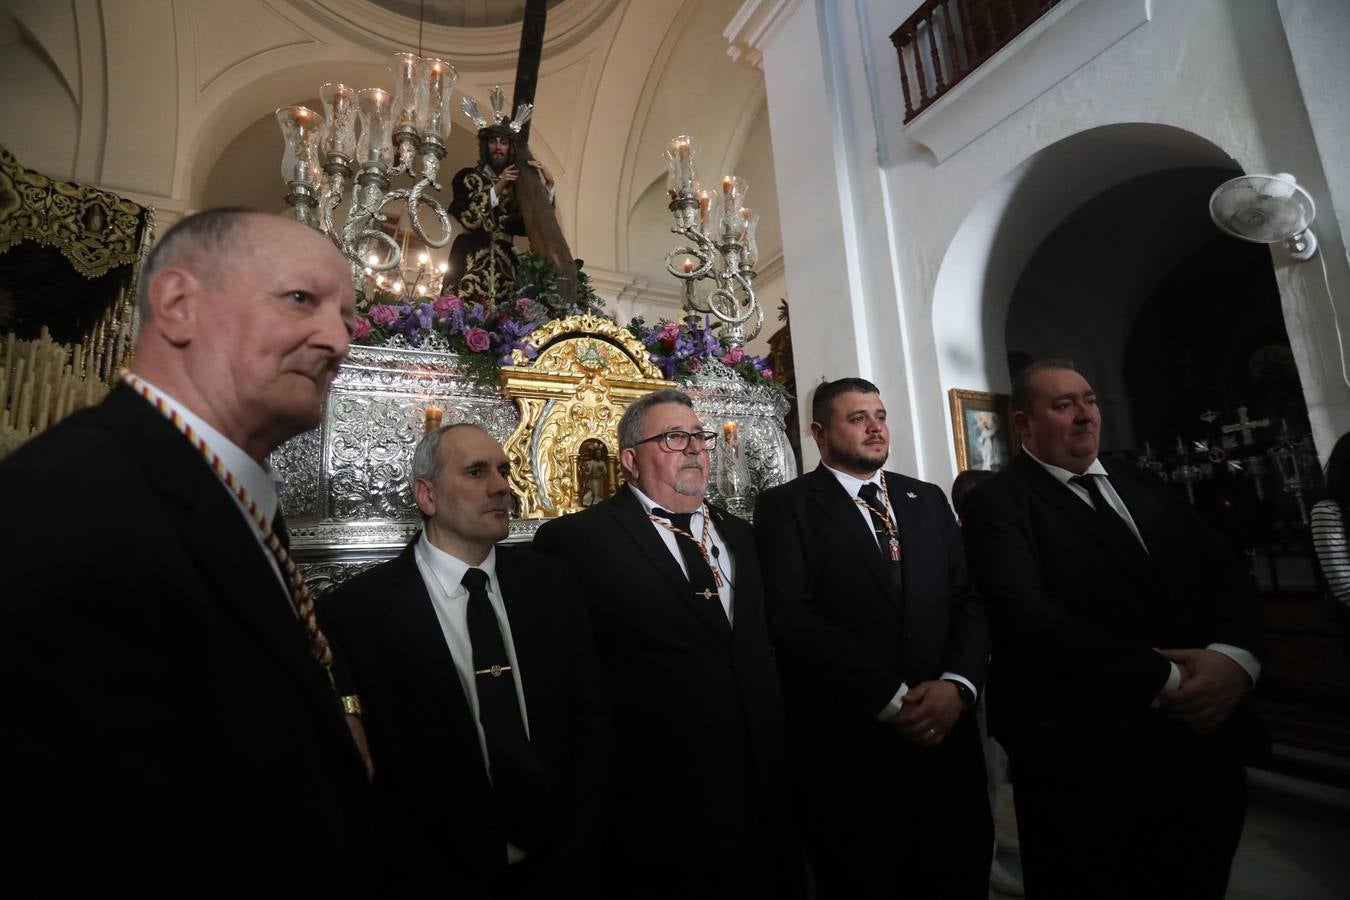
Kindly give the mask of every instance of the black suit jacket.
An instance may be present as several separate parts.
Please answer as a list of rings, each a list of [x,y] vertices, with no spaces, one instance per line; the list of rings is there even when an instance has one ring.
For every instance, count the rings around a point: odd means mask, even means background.
[[[375,775],[402,885],[410,892],[441,896],[449,889],[458,897],[490,896],[506,876],[504,833],[498,820],[475,723],[430,596],[416,564],[414,549],[419,536],[395,559],[360,575],[320,601],[320,620],[326,633],[342,650],[353,685],[362,698]],[[526,548],[498,546],[495,570],[509,621],[524,690],[530,742],[543,765],[550,792],[542,807],[526,813],[547,836],[545,848],[530,853],[540,896],[587,896],[585,884],[596,855],[612,750],[612,731],[586,612],[570,575],[554,562]]]
[[[1196,745],[1190,732],[1149,707],[1168,678],[1169,662],[1152,648],[1185,648],[1225,642],[1261,655],[1263,647],[1252,579],[1196,514],[1156,477],[1125,466],[1109,467],[1110,481],[1130,511],[1149,553],[1117,541],[1098,522],[1092,509],[1028,455],[1022,454],[997,476],[970,493],[963,529],[980,587],[989,602],[995,638],[995,674],[990,696],[992,726],[1022,771],[1100,770],[1103,763],[1149,766],[1156,755]],[[1260,737],[1244,703],[1215,737],[1200,742],[1221,755],[1236,756],[1256,749]]]
[[[8,837],[0,851],[6,887],[25,895],[126,894],[137,896],[367,895],[383,854],[376,836],[372,793],[329,680],[310,653],[305,633],[248,522],[201,456],[168,421],[128,387],[118,385],[102,405],[75,414],[0,463],[0,689],[7,723],[0,751],[0,792]]]
[[[824,466],[760,494],[754,519],[765,573],[770,624],[782,667],[794,779],[808,837],[820,867],[823,856],[852,856],[861,865],[891,866],[900,847],[921,840],[925,862],[940,856],[964,873],[988,856],[989,811],[984,795],[978,733],[971,715],[963,714],[938,749],[919,748],[877,717],[904,681],[912,687],[952,671],[981,688],[987,674],[989,638],[983,605],[971,585],[956,524],[944,496],[936,486],[891,472],[883,473],[902,542],[903,580],[899,593],[889,578],[874,534],[837,478]],[[858,852],[862,839],[897,847],[877,862]],[[878,875],[858,877],[875,886]]]
[[[764,618],[761,574],[750,526],[720,509],[711,506],[714,521],[735,561],[733,630],[718,600],[694,597],[688,581],[633,494],[626,486],[606,502],[546,524],[536,534],[535,547],[566,562],[580,581],[590,609],[597,647],[614,706],[618,750],[606,865],[613,873],[643,871],[647,890],[705,894],[719,886],[708,874],[755,867],[751,847],[774,841],[780,822],[784,773],[780,687]]]
[[[874,534],[837,478],[823,465],[793,481],[764,492],[757,503],[755,521],[766,577],[771,626],[782,658],[791,708],[812,707],[821,715],[834,710],[849,720],[872,723],[903,681],[913,686],[951,671],[981,687],[988,670],[988,633],[983,604],[972,588],[957,527],[942,492],[933,485],[895,473],[883,473],[903,545],[903,590],[898,597],[891,588]]]

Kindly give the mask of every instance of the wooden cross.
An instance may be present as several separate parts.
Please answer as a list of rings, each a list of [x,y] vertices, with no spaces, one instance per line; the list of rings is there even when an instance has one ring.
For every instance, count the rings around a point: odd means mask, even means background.
[[[1238,423],[1221,426],[1221,431],[1225,434],[1242,433],[1243,445],[1252,445],[1254,441],[1252,434],[1256,428],[1270,427],[1270,419],[1252,420],[1248,419],[1248,408],[1240,405],[1237,409]]]
[[[530,123],[525,122],[515,142],[515,162],[517,169],[516,191],[531,249],[548,260],[558,273],[557,292],[566,303],[574,303],[577,295],[577,273],[574,258],[563,234],[543,181],[536,170],[528,164],[534,157],[528,146]],[[547,15],[547,0],[526,0],[514,93],[511,110],[523,103],[533,103],[542,53]]]

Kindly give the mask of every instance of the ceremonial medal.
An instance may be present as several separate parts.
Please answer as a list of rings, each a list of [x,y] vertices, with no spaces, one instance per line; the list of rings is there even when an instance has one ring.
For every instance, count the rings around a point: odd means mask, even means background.
[[[891,561],[898,562],[901,557],[901,549],[898,540],[892,535],[889,540],[889,551]]]

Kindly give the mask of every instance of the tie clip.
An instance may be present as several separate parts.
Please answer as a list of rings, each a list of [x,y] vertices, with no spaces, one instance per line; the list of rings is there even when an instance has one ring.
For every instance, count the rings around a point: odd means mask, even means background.
[[[474,671],[475,676],[489,675],[492,677],[497,678],[506,672],[511,670],[510,666],[493,665],[487,668]]]

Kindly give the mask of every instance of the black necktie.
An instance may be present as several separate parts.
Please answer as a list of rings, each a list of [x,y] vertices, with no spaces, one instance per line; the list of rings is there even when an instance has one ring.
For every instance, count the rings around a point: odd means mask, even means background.
[[[507,840],[527,852],[535,842],[530,812],[539,808],[542,773],[540,763],[527,738],[516,692],[515,676],[510,666],[498,620],[487,592],[487,575],[482,569],[468,568],[461,582],[468,589],[467,626],[471,643],[480,721],[485,735],[494,794]]]
[[[872,523],[884,567],[896,588],[901,589],[903,582],[901,561],[892,558],[891,549],[891,540],[899,541],[898,525],[893,536],[888,526],[888,520],[881,514],[887,510],[876,483],[868,482],[861,486],[858,497],[864,501]]]
[[[1131,529],[1126,521],[1110,506],[1100,488],[1096,475],[1075,475],[1070,478],[1069,483],[1085,488],[1091,498],[1096,518],[1101,524],[1104,530],[1115,540],[1139,550],[1144,549],[1140,540]]]
[[[669,520],[673,525],[685,533],[675,532],[677,546],[680,551],[691,587],[696,595],[707,600],[718,599],[718,590],[709,562],[704,557],[697,542],[685,534],[692,534],[692,513],[673,513],[660,508],[653,508],[653,514]]]

